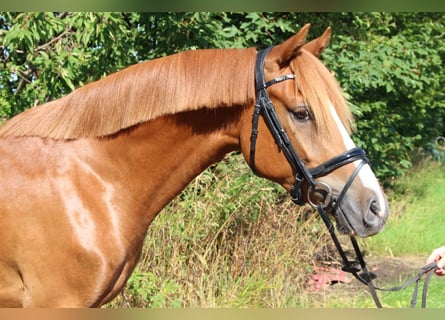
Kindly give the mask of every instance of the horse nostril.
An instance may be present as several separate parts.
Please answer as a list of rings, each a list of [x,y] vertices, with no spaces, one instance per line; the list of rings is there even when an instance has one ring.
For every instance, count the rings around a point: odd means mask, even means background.
[[[364,216],[363,222],[366,227],[368,228],[380,226],[382,222],[381,211],[381,209],[377,201],[373,200],[372,199],[369,203],[368,209]]]
[[[370,211],[377,216],[381,215],[380,214],[381,209],[380,208],[379,204],[374,200],[372,200],[370,204]]]

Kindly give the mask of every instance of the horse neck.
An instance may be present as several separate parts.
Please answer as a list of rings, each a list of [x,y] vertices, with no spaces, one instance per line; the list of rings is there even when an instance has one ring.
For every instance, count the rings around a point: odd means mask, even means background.
[[[221,160],[229,152],[239,149],[239,124],[240,110],[226,108],[222,110],[205,110],[188,112],[177,115],[167,116],[138,126],[115,137],[97,142],[99,147],[107,157],[106,170],[102,173],[111,177],[120,199],[131,199],[124,209],[137,217],[135,221],[147,227],[161,209],[186,187],[193,179],[210,165]]]

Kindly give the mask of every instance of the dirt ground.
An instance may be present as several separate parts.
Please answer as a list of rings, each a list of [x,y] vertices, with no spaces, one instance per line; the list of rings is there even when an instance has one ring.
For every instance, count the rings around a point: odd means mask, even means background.
[[[314,274],[307,282],[307,291],[315,295],[319,295],[325,299],[329,299],[329,297],[349,297],[354,296],[354,293],[363,292],[367,292],[367,286],[356,280],[352,274],[341,271],[341,264],[337,261],[332,261],[328,264],[323,264],[319,267],[314,268]],[[374,273],[378,276],[374,281],[375,286],[383,288],[388,288],[399,285],[415,276],[426,263],[426,257],[364,257],[369,271]],[[414,289],[407,288],[410,292]],[[371,295],[369,298],[372,301]]]
[[[311,276],[307,279],[306,288],[308,292],[328,294],[331,292],[335,294],[342,294],[342,291],[347,294],[352,291],[367,290],[367,286],[356,280],[352,274],[341,271],[343,263],[332,241],[327,237],[323,246],[319,248],[318,252],[315,252],[313,257],[316,263]],[[365,262],[369,271],[374,273],[377,277],[374,281],[375,286],[383,288],[388,288],[399,285],[415,276],[426,263],[426,256],[420,257],[407,257],[373,256],[363,252]],[[350,261],[354,261],[356,258],[354,253],[347,238],[342,238],[340,241],[344,250]]]
[[[383,287],[400,283],[416,275],[426,263],[426,257],[405,257],[401,258],[391,257],[369,257],[367,261],[369,270],[373,272],[377,275],[376,283]]]
[[[383,286],[404,281],[416,275],[421,268],[426,264],[425,257],[405,257],[401,258],[391,257],[366,257],[365,260],[367,264],[368,270],[378,275],[375,281],[379,286]],[[341,272],[341,263],[334,262],[329,266],[325,265],[314,268],[314,275],[320,276],[316,278],[328,285],[334,285],[337,283],[345,283],[352,287],[357,285],[362,286],[362,284],[354,278],[352,274]]]

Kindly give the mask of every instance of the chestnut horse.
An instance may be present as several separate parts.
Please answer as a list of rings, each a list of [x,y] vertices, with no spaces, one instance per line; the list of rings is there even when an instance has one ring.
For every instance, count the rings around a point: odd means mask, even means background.
[[[298,189],[300,201],[309,201],[314,183],[326,187],[331,199],[341,194],[342,200],[332,212],[337,219],[338,229],[351,235],[368,236],[380,232],[389,212],[386,199],[362,151],[355,147],[349,135],[352,124],[352,118],[337,82],[331,74],[317,58],[330,41],[330,28],[321,37],[304,44],[310,25],[306,25],[295,35],[280,45],[270,48],[259,65],[265,86],[259,89],[254,74],[257,54],[256,49],[213,49],[189,51],[134,65],[98,81],[84,86],[57,100],[29,109],[6,122],[0,129],[0,307],[97,307],[113,299],[122,289],[139,259],[147,229],[158,213],[200,173],[232,151],[240,151],[257,175],[275,181],[291,192]],[[266,95],[274,111],[274,119],[282,124],[281,135],[286,133],[291,147],[306,173],[313,168],[331,167],[327,172],[314,174],[310,178],[301,179],[299,167],[293,166],[266,119],[255,105],[257,89]],[[335,162],[351,158],[339,166]]]

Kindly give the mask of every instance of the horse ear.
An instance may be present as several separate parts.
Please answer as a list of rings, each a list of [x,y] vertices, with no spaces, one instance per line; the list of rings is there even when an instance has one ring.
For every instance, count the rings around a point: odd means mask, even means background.
[[[304,45],[303,48],[310,52],[314,55],[318,57],[319,57],[324,50],[329,44],[331,37],[331,29],[329,26],[325,31],[320,37],[313,40]]]
[[[297,55],[299,49],[304,45],[310,26],[310,24],[306,24],[301,28],[299,32],[281,44],[273,47],[271,51],[271,55],[275,61],[281,67],[288,65],[291,60]]]

